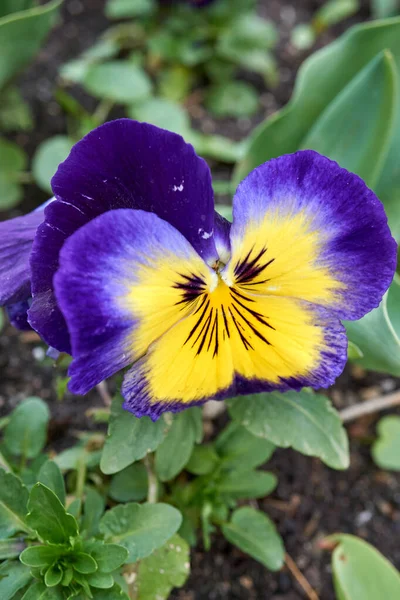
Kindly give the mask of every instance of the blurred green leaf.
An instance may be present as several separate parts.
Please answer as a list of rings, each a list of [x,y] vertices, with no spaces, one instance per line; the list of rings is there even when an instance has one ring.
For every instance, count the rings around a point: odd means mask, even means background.
[[[17,12],[26,10],[32,7],[34,0],[2,0],[0,4],[0,17],[11,14]]]
[[[95,587],[95,588],[106,589],[112,588],[114,584],[114,579],[112,575],[108,573],[95,572],[87,576],[86,578],[89,585]]]
[[[0,92],[0,130],[5,132],[12,131],[30,131],[33,127],[33,120],[29,105],[24,100],[18,88],[10,86]]]
[[[232,81],[232,82],[216,84],[208,89],[206,97],[206,108],[218,117],[241,117],[253,115],[257,110],[259,103],[259,93],[253,86],[245,82],[239,81]]]
[[[65,486],[63,477],[60,470],[58,466],[55,462],[51,460],[47,460],[40,469],[38,476],[38,482],[42,483],[56,494],[60,501],[64,505],[65,503]]]
[[[82,552],[74,552],[71,559],[71,563],[73,567],[78,573],[85,574],[90,574],[95,572],[98,568],[97,563],[93,557],[86,553]]]
[[[45,584],[36,580],[29,588],[24,595],[21,600],[64,600],[65,597],[61,589],[57,588],[47,588]]]
[[[54,0],[44,5],[32,7],[25,11],[3,16],[0,20],[0,89],[17,72],[21,69],[33,58],[40,48],[44,40],[54,23],[62,0]],[[23,43],[19,42],[23,39]]]
[[[400,574],[387,559],[368,543],[354,536],[345,534],[336,534],[326,539],[329,541],[338,543],[332,554],[332,566],[335,589],[338,598],[345,600],[376,600],[380,598],[400,598]]]
[[[3,330],[5,322],[4,310],[1,307],[0,309],[0,333]]]
[[[76,83],[82,83],[86,76],[91,65],[113,57],[119,52],[119,46],[115,40],[110,38],[101,39],[94,44],[78,58],[63,64],[60,69],[60,74],[62,78],[69,82]],[[57,95],[65,93],[63,90],[58,90]],[[72,102],[76,102],[74,98],[72,98]]]
[[[236,510],[233,514],[230,522],[222,525],[222,531],[226,539],[246,553],[260,562],[272,571],[278,570],[282,567],[284,559],[284,548],[282,540],[277,531],[274,524],[265,514],[250,507],[243,507]]]
[[[105,499],[97,490],[91,487],[87,487],[82,521],[81,526],[81,530],[86,532],[87,538],[98,534],[99,523],[101,518],[104,513],[105,505]]]
[[[29,568],[16,561],[5,561],[0,566],[0,596],[1,600],[11,600],[17,592],[26,586],[32,579]]]
[[[92,451],[87,450],[83,443],[78,443],[77,445],[67,449],[53,458],[54,462],[58,465],[61,470],[73,470],[78,469],[81,464],[85,464],[87,468],[94,468],[98,466],[100,461],[101,451],[96,450]]]
[[[224,205],[220,204],[216,204],[215,208],[218,213],[225,218],[230,222],[232,222],[233,218],[232,213],[232,206]]]
[[[193,80],[193,73],[187,67],[180,65],[175,65],[168,68],[164,68],[160,74],[158,88],[160,95],[172,101],[178,102],[183,101],[190,92]]]
[[[48,488],[39,482],[31,490],[28,503],[28,507],[29,513],[26,520],[29,526],[36,531],[42,540],[55,544],[60,544],[69,543],[70,539],[74,537],[78,534],[78,530],[77,523],[74,517],[66,512],[58,497]]]
[[[250,471],[244,463],[241,470],[223,474],[216,484],[219,493],[223,496],[237,500],[241,499],[262,498],[270,494],[276,488],[277,482],[277,478],[274,474],[263,471]]]
[[[233,163],[239,160],[244,154],[245,147],[243,142],[236,142],[223,136],[215,135],[208,135],[202,134],[197,131],[193,131],[186,133],[186,140],[194,146],[198,154],[202,156],[220,161],[220,162]]]
[[[172,424],[164,439],[158,447],[155,456],[155,469],[158,476],[161,481],[167,481],[174,478],[184,468],[190,457],[196,440],[196,436],[198,429],[198,420],[202,429],[202,411],[197,407],[193,407],[174,415]]]
[[[10,209],[17,205],[22,199],[23,189],[19,182],[19,177],[21,173],[26,166],[27,162],[27,158],[25,152],[16,144],[0,137],[0,211]]]
[[[110,19],[117,19],[148,16],[155,10],[156,6],[155,0],[108,0],[106,5],[105,12],[106,16]]]
[[[130,600],[129,596],[121,589],[119,585],[115,584],[111,589],[101,590],[96,589],[95,594],[95,600]],[[79,597],[77,600],[81,600]]]
[[[82,83],[88,92],[101,99],[107,99],[124,104],[131,104],[134,102],[140,102],[150,96],[152,86],[151,81],[143,69],[127,61],[110,61],[105,63],[91,65]]]
[[[0,540],[0,561],[7,559],[17,558],[19,556],[26,546],[25,541],[21,538],[14,539],[4,539]]]
[[[98,570],[103,573],[112,573],[126,562],[128,557],[128,551],[123,546],[109,543],[106,544],[98,540],[85,544],[85,551],[89,553],[97,563]]]
[[[358,174],[370,187],[374,186],[381,172],[388,152],[392,134],[398,99],[397,92],[397,73],[392,55],[387,52],[382,52],[363,68],[326,109],[315,123],[301,145],[304,148],[312,149],[331,158],[347,169]]]
[[[188,115],[184,108],[176,102],[167,99],[154,97],[148,99],[144,102],[127,107],[127,112],[129,117],[140,121],[146,122],[179,134],[185,136],[186,132],[190,129],[190,120]]]
[[[61,582],[63,575],[63,571],[60,565],[56,564],[52,564],[47,570],[45,574],[44,580],[46,587],[53,587],[58,586]]]
[[[400,279],[396,276],[389,289],[383,298],[379,307],[370,312],[358,321],[345,323],[349,339],[362,351],[362,357],[356,359],[356,363],[367,369],[388,373],[395,376],[400,376]]]
[[[109,494],[111,498],[119,502],[142,501],[147,497],[148,489],[148,475],[145,466],[141,463],[133,463],[133,464],[124,469],[113,476],[110,483]]]
[[[119,505],[106,512],[100,523],[100,531],[107,541],[124,546],[129,552],[128,562],[134,562],[149,555],[156,549],[162,546],[179,529],[182,519],[181,514],[172,506],[165,504],[131,504]]]
[[[29,532],[29,528],[26,522],[27,505],[29,493],[27,489],[18,477],[12,473],[8,473],[0,467],[0,539],[6,538],[20,531]]]
[[[252,434],[268,440],[280,447],[292,447],[296,450],[308,456],[316,456],[322,459],[329,466],[336,469],[346,469],[349,464],[349,456],[348,439],[338,414],[334,409],[329,399],[321,395],[304,390],[300,392],[280,393],[276,392],[236,398],[228,402],[229,411],[233,419],[248,429]]]
[[[223,460],[224,468],[234,469],[237,473],[240,470],[247,471],[264,463],[269,460],[275,450],[275,446],[267,439],[262,436],[257,436],[246,428],[243,424],[232,422],[224,429],[215,442],[215,447],[219,455]]]
[[[348,360],[355,360],[363,357],[363,353],[359,347],[357,345],[350,341],[348,341]]]
[[[400,12],[400,0],[371,0],[371,5],[373,17],[379,19],[386,18],[394,15]]]
[[[391,470],[400,471],[400,417],[396,415],[392,415],[381,418],[377,425],[378,438],[373,445],[372,450],[372,455],[375,462],[380,468]]]
[[[305,50],[311,48],[314,44],[316,40],[316,35],[311,24],[299,24],[294,27],[292,31],[290,40],[292,45],[296,48],[300,50]]]
[[[39,398],[33,397],[27,399],[20,403],[12,413],[4,434],[4,442],[7,449],[10,453],[16,456],[23,456],[30,459],[35,458],[42,450],[46,442],[47,432],[47,428],[50,416],[49,410],[46,403]]]
[[[195,446],[189,460],[185,467],[189,472],[198,475],[205,475],[211,473],[219,463],[220,459],[213,446],[209,444],[210,445],[203,445]]]
[[[106,440],[101,459],[101,470],[106,474],[113,474],[123,470],[126,467],[132,463],[143,458],[146,454],[155,450],[162,441],[165,435],[167,427],[163,417],[154,423],[149,417],[143,417],[139,419],[122,408],[122,397],[117,394],[112,403],[110,421]]]
[[[245,156],[237,166],[234,176],[236,184],[240,181],[254,168],[271,158],[296,151],[315,122],[329,104],[357,73],[381,51],[389,49],[397,60],[400,55],[400,19],[393,19],[389,21],[362,24],[352,28],[338,40],[314,54],[304,62],[299,71],[292,99],[283,109],[268,119],[256,129],[249,139]],[[354,111],[360,110],[358,105]]]
[[[60,163],[66,159],[74,143],[71,139],[66,136],[61,135],[57,135],[42,142],[37,149],[32,162],[32,172],[36,182],[42,189],[52,194],[52,190],[50,182]]]
[[[359,0],[329,0],[323,4],[316,13],[313,19],[313,26],[317,33],[321,32],[330,27],[348,18],[356,13],[360,8],[360,4]]]
[[[188,576],[190,569],[190,563],[189,546],[180,536],[176,534],[162,547],[146,558],[140,561],[135,584],[137,591],[137,600],[164,600],[168,598],[171,591],[174,587],[179,587],[183,586]]]
[[[54,545],[53,546],[47,545],[35,545],[27,548],[23,551],[20,557],[20,561],[25,565],[31,567],[42,567],[49,566],[52,564],[64,554],[66,550],[66,546]]]

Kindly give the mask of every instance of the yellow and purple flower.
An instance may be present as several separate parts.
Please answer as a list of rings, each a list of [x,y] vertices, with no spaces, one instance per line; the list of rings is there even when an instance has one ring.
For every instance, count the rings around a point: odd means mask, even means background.
[[[393,277],[396,261],[396,245],[391,236],[382,204],[362,180],[316,152],[304,151],[274,159],[255,169],[239,186],[234,197],[232,225],[215,212],[209,167],[180,136],[144,123],[123,119],[102,125],[76,144],[51,181],[56,199],[40,212],[0,224],[0,301],[4,304],[31,302],[27,320],[50,346],[72,354],[70,390],[81,395],[112,374],[129,367],[123,385],[124,407],[138,416],[148,415],[155,419],[165,411],[176,411],[207,400],[263,391],[326,387],[332,384],[346,363],[347,340],[341,319],[358,319],[379,304]]]

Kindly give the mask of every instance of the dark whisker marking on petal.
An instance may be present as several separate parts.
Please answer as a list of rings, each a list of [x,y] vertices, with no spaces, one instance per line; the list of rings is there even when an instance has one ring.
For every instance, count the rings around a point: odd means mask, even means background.
[[[237,308],[233,303],[233,307],[246,324],[253,332],[258,338],[268,345],[272,345],[271,344],[251,323]]]
[[[266,321],[266,317],[260,313],[254,310],[253,310],[246,306],[236,298],[232,296],[232,302],[238,304],[238,305],[249,313],[261,323],[271,329],[275,330],[275,328]],[[233,291],[235,290],[231,290],[229,291]]]
[[[249,302],[255,302],[255,300],[247,297],[238,292],[235,288],[230,288],[230,290],[229,290],[231,294],[233,293],[237,296]]]
[[[199,337],[202,333],[203,336],[201,342],[197,351],[197,355],[200,354],[206,341],[212,319],[213,313],[213,309],[212,307],[209,315],[205,323],[205,330],[203,326],[202,332],[200,332]],[[196,340],[195,344],[198,341]]]
[[[268,262],[260,264],[260,265],[256,267],[254,266],[244,273],[244,275],[236,281],[240,284],[244,283],[249,282],[256,277],[266,269],[275,259],[273,258],[268,261]]]
[[[245,257],[245,258],[238,262],[235,268],[234,272],[238,279],[239,280],[244,272],[252,268],[265,253],[268,249],[266,247],[262,248],[260,252],[258,253],[256,257],[249,261],[251,255],[254,249],[254,246]]]
[[[226,314],[223,305],[221,305],[221,309],[222,311],[225,328],[224,331],[224,335],[226,330],[227,337],[230,338],[230,335],[229,326]]]
[[[247,351],[250,347],[253,351],[254,349],[252,345],[251,345],[242,333],[230,308],[230,306],[228,309],[230,314],[232,318],[232,320],[237,330],[243,344]]]
[[[209,307],[210,301],[206,296],[204,296],[204,300],[206,300],[206,304],[194,327],[193,327],[184,343],[184,345],[189,341],[196,331],[202,322],[205,315],[206,314]],[[195,315],[204,303],[204,301],[203,301],[200,307],[194,312]],[[193,343],[196,343],[197,339],[196,341]],[[201,331],[200,334],[198,335],[201,335]]]

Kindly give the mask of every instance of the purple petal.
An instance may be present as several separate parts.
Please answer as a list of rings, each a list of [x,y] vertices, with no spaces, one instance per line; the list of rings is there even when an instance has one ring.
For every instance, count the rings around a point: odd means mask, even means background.
[[[6,306],[6,310],[11,324],[13,326],[17,329],[24,331],[31,330],[30,326],[27,319],[27,313],[29,306],[29,301],[25,300]]]
[[[215,243],[216,247],[220,261],[226,264],[229,260],[231,253],[230,235],[231,223],[221,215],[215,211],[214,234]]]
[[[375,195],[359,177],[341,168],[334,162],[312,151],[302,151],[269,161],[254,170],[239,186],[234,199],[233,222],[231,230],[232,260],[226,271],[226,278],[236,279],[235,273],[247,271],[246,277],[253,276],[253,284],[247,283],[247,289],[255,293],[270,294],[300,298],[329,308],[340,318],[352,320],[360,318],[379,304],[393,277],[396,265],[397,246],[391,235],[383,206]]]
[[[31,250],[33,241],[38,227],[43,220],[44,216],[42,211],[35,211],[23,216],[6,221],[0,222],[0,305],[11,304],[25,300],[30,297],[30,274],[29,257]]]
[[[58,254],[65,240],[80,227],[97,216],[112,209],[125,208],[140,209],[153,212],[179,230],[208,263],[216,260],[217,254],[212,233],[214,225],[213,196],[210,171],[207,165],[180,136],[147,124],[125,119],[121,119],[107,123],[90,133],[73,148],[68,158],[60,166],[52,181],[52,185],[58,201],[49,206],[46,212],[46,221],[39,230],[34,244],[31,261],[33,301],[29,314],[31,324],[51,346],[66,352],[70,351],[69,335],[62,315],[57,306],[53,291],[53,277],[58,267]]]
[[[146,352],[149,346],[171,326],[184,317],[186,309],[182,302],[182,294],[190,296],[197,291],[188,286],[193,277],[196,281],[195,288],[201,287],[201,281],[216,277],[215,273],[208,267],[184,237],[168,223],[151,213],[137,210],[119,209],[99,216],[73,234],[65,243],[60,254],[60,267],[54,279],[57,300],[68,324],[71,338],[73,360],[69,372],[71,379],[69,386],[72,392],[82,394],[98,383],[135,361]]]

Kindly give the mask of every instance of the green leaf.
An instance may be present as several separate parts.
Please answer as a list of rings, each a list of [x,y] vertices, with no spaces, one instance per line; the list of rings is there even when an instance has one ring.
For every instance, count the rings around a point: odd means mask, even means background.
[[[144,70],[128,61],[110,61],[110,62],[99,64],[94,64],[90,66],[83,82],[84,86],[88,92],[101,99],[105,98],[117,102],[124,104],[130,104],[134,102],[140,102],[147,98],[151,93],[151,82]]]
[[[17,592],[25,587],[30,582],[31,577],[29,568],[16,561],[5,561],[0,566],[0,596],[1,600],[11,600]]]
[[[363,357],[363,353],[359,347],[351,341],[348,341],[348,360],[355,360]]]
[[[165,422],[162,418],[155,422],[151,421],[150,417],[143,417],[139,419],[123,409],[121,396],[117,395],[113,400],[111,409],[111,413],[107,436],[101,459],[101,470],[106,474],[114,474],[123,469],[132,463],[143,458],[146,454],[155,450],[164,438],[166,427]]]
[[[20,539],[10,539],[0,540],[0,561],[11,558],[15,558],[19,556],[26,546],[25,541]]]
[[[49,460],[44,463],[40,469],[38,476],[38,481],[54,492],[59,499],[62,504],[65,505],[65,486],[63,477],[59,468],[57,464],[53,460]]]
[[[27,516],[27,523],[32,529],[36,530],[40,538],[51,543],[58,544],[69,543],[71,537],[76,537],[78,533],[77,523],[74,517],[66,512],[58,497],[48,488],[39,482],[31,489],[28,505],[29,513]]]
[[[400,574],[387,559],[372,546],[363,540],[351,535],[337,534],[326,539],[338,543],[332,555],[332,568],[334,576],[335,589],[338,597],[344,600],[376,600],[380,598],[400,598]]]
[[[197,131],[189,131],[185,137],[187,142],[192,143],[198,154],[205,157],[228,163],[233,163],[241,159],[244,153],[244,146],[243,142],[236,142],[226,137],[218,135],[206,135],[202,134]]]
[[[179,529],[182,519],[181,514],[172,506],[165,504],[131,504],[119,505],[106,512],[100,523],[100,532],[105,536],[106,540],[124,546],[129,552],[128,562],[134,562],[147,556],[162,545]]]
[[[40,48],[44,40],[54,23],[61,0],[55,0],[44,5],[31,8],[25,11],[11,14],[0,19],[0,89],[17,72],[21,69],[33,58]],[[18,40],[24,40],[23,44],[18,43]]]
[[[98,568],[97,563],[93,557],[83,552],[74,552],[71,557],[70,563],[71,563],[74,569],[78,572],[82,574],[90,574],[95,572]]]
[[[148,476],[146,468],[142,463],[134,463],[113,476],[110,483],[109,494],[111,498],[119,502],[142,501],[147,497],[148,487]]]
[[[96,468],[99,464],[101,453],[100,451],[91,451],[87,450],[84,443],[79,443],[79,444],[62,452],[54,458],[54,462],[58,465],[61,470],[73,470],[78,469],[81,464],[85,464],[87,468]]]
[[[377,182],[389,149],[397,106],[397,74],[393,56],[385,50],[367,64],[337,96],[315,123],[301,144],[303,148],[313,149],[331,158],[347,169],[358,174],[372,188]],[[369,93],[372,88],[374,93]]]
[[[129,117],[134,119],[152,124],[159,127],[179,134],[185,136],[186,132],[190,130],[190,120],[188,115],[184,108],[176,102],[167,99],[154,97],[148,99],[141,103],[132,105],[127,107],[127,112]]]
[[[223,460],[225,469],[230,469],[247,471],[264,463],[269,460],[275,450],[275,446],[264,436],[258,436],[243,426],[237,423],[230,423],[216,440],[215,447],[218,453]]]
[[[5,132],[12,131],[30,131],[33,127],[33,121],[29,105],[24,100],[18,88],[10,86],[1,91],[0,122],[0,130]]]
[[[12,473],[8,473],[0,467],[0,538],[6,538],[12,535],[16,532],[21,531],[30,532],[26,522],[27,505],[29,496],[27,488],[23,485],[20,479]]]
[[[108,0],[106,5],[105,14],[110,19],[117,19],[148,16],[153,12],[156,6],[155,0]]]
[[[140,562],[137,574],[136,586],[137,600],[164,600],[168,598],[171,591],[174,587],[179,587],[183,586],[188,576],[190,569],[190,564],[189,545],[178,535],[174,535],[165,545]]]
[[[367,23],[353,27],[335,42],[315,53],[305,61],[299,71],[292,99],[283,109],[268,119],[255,130],[248,142],[246,154],[236,169],[234,179],[237,184],[254,168],[271,158],[295,151],[300,148],[305,137],[318,118],[346,85],[380,52],[386,49],[391,51],[396,61],[400,55],[400,18],[384,22]],[[361,107],[357,106],[353,108],[356,114]]]
[[[65,546],[50,546],[39,545],[26,548],[22,553],[19,560],[25,565],[31,567],[43,567],[52,565],[56,561],[65,554],[67,547]]]
[[[86,496],[84,504],[84,509],[81,527],[81,530],[86,532],[87,537],[98,535],[98,529],[100,520],[104,512],[105,506],[105,499],[97,490],[89,486],[86,490]]]
[[[17,205],[22,199],[23,191],[22,187],[18,181],[19,176],[25,167],[27,162],[27,158],[23,150],[18,147],[18,145],[3,138],[0,138],[0,211],[10,209]],[[1,49],[1,40],[0,47]]]
[[[395,415],[392,415],[381,418],[377,425],[378,437],[372,448],[372,455],[375,462],[381,468],[391,470],[400,471],[400,417]]]
[[[7,449],[11,454],[18,456],[23,456],[30,459],[38,456],[44,447],[47,435],[47,428],[50,415],[47,405],[40,398],[32,397],[20,403],[11,415],[10,421],[6,428],[4,436],[4,442]]]
[[[304,390],[300,392],[288,392],[283,394],[276,392],[232,399],[229,403],[229,411],[233,419],[240,423],[256,436],[269,440],[279,447],[292,447],[296,450],[308,456],[318,456],[329,466],[336,469],[346,469],[349,464],[349,453],[347,436],[338,414],[332,406],[327,397]]]
[[[226,539],[246,553],[260,562],[272,571],[278,570],[282,567],[284,559],[284,548],[282,540],[277,531],[274,524],[265,514],[250,507],[243,507],[236,510],[233,514],[230,522],[222,525],[222,531]]]
[[[258,92],[252,85],[239,81],[233,81],[226,83],[216,84],[209,89],[206,96],[206,108],[218,117],[243,117],[253,115],[257,110],[259,103],[259,96]]]
[[[61,581],[63,577],[63,570],[58,564],[54,564],[48,568],[45,574],[44,580],[46,587],[56,587]]]
[[[299,24],[294,27],[292,31],[290,40],[292,45],[299,50],[304,50],[308,49],[312,47],[316,41],[316,35],[314,30],[311,24]]]
[[[33,0],[2,0],[0,7],[0,17],[11,14],[17,12],[29,9],[33,5]]]
[[[91,542],[85,549],[91,555],[98,565],[98,570],[103,573],[112,573],[126,562],[128,557],[128,552],[125,547],[117,544],[105,544],[99,541]]]
[[[373,17],[379,19],[386,18],[392,16],[396,14],[400,11],[400,5],[399,0],[371,0],[371,5]]]
[[[360,6],[359,0],[327,0],[316,13],[313,19],[313,28],[319,33],[332,26],[348,18],[354,14],[359,10]]]
[[[155,456],[155,469],[160,480],[167,481],[174,478],[184,467],[188,461],[192,452],[196,440],[196,436],[198,429],[198,420],[200,417],[200,428],[202,428],[202,414],[199,408],[195,407],[186,410],[175,415],[171,426],[164,439],[157,449]]]
[[[63,135],[57,135],[42,142],[37,149],[32,161],[32,172],[38,186],[52,194],[50,182],[60,163],[66,159],[74,143],[71,139]]]
[[[41,582],[37,581],[31,585],[22,598],[22,600],[65,600],[65,597],[63,593],[58,587],[54,588],[48,588]]]
[[[101,589],[108,589],[113,587],[114,583],[114,579],[112,575],[108,573],[97,572],[87,576],[87,581],[90,586]]]
[[[356,359],[356,363],[367,369],[388,373],[395,376],[400,376],[400,313],[398,308],[400,304],[400,279],[396,276],[378,308],[373,310],[358,321],[345,323],[349,339],[362,351],[362,356]]]
[[[277,484],[277,478],[274,474],[262,471],[252,471],[242,470],[240,471],[234,471],[223,475],[218,481],[216,485],[219,493],[230,498],[237,499],[241,499],[262,498],[270,494],[275,488]]]
[[[216,468],[220,461],[219,457],[212,445],[203,445],[199,446],[195,446],[188,462],[185,467],[190,473],[197,475],[206,475],[212,472]]]
[[[128,596],[116,583],[112,588],[105,591],[100,590],[96,590],[95,595],[95,600],[131,600]]]

